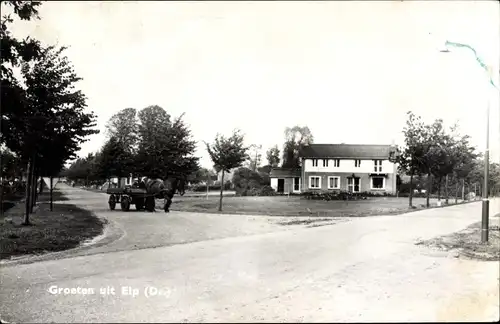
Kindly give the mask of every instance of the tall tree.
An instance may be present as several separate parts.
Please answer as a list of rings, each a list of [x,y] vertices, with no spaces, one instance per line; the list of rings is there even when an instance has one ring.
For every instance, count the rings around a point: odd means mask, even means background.
[[[120,179],[129,176],[129,164],[131,160],[131,156],[124,145],[124,143],[118,138],[112,136],[104,145],[96,161],[96,170],[99,177],[108,180],[114,176],[118,177],[118,184],[120,184]],[[87,167],[92,168],[91,161]]]
[[[443,145],[446,141],[446,136],[444,132],[443,122],[441,119],[437,119],[431,124],[425,125],[422,135],[423,143],[423,152],[421,168],[421,172],[427,175],[428,183],[426,195],[426,206],[430,207],[430,195],[432,188],[432,176],[438,173],[439,166],[439,162],[442,157]]]
[[[280,151],[277,145],[274,146],[267,150],[266,155],[267,161],[269,166],[270,165],[272,167],[278,167],[281,159],[280,158]]]
[[[295,126],[291,128],[287,127],[285,130],[285,141],[283,149],[283,162],[282,167],[289,168],[298,168],[300,165],[299,154],[302,148],[306,145],[313,143],[313,136],[310,130],[307,126]]]
[[[158,106],[151,106],[142,110],[138,113],[140,124],[138,128],[140,138],[138,152],[135,159],[138,173],[149,178],[159,178],[165,180],[170,177],[187,179],[188,175],[195,171],[199,168],[198,162],[199,158],[194,156],[196,148],[196,141],[192,140],[192,135],[190,130],[183,120],[182,115],[172,121],[170,115],[162,108]]]
[[[62,54],[65,49],[50,46],[42,49],[34,61],[23,63],[21,71],[25,81],[23,108],[17,111],[13,118],[2,118],[8,120],[11,128],[2,132],[6,145],[22,158],[24,162],[29,164],[28,191],[36,192],[34,186],[30,185],[44,172],[55,173],[54,166],[61,168],[65,160],[74,156],[79,149],[82,142],[87,141],[86,137],[99,132],[95,127],[95,115],[84,111],[86,104],[86,99],[82,92],[74,88],[79,79],[67,57]],[[29,212],[28,205],[33,206],[34,200],[27,199],[27,207],[25,223],[29,224]]]
[[[0,36],[1,48],[0,46],[1,66],[0,72],[1,78],[1,90],[0,92],[2,105],[1,114],[1,128],[10,132],[1,131],[0,138],[1,143],[5,143],[13,141],[10,137],[15,137],[23,128],[23,116],[28,108],[26,104],[26,97],[25,90],[15,76],[13,70],[20,67],[25,62],[29,62],[37,58],[40,48],[40,44],[38,41],[28,38],[21,40],[16,39],[9,31],[9,26],[14,20],[11,15],[4,15],[1,21]],[[15,16],[22,20],[39,19],[37,8],[42,3],[37,1],[1,1],[2,8],[12,7]]]
[[[109,120],[106,125],[106,131],[108,139],[114,137],[118,142],[122,143],[124,148],[131,153],[136,147],[138,139],[138,131],[137,114],[136,109],[132,108],[125,108],[112,116]]]
[[[261,164],[262,156],[260,152],[262,148],[262,145],[258,145],[254,144],[250,145],[249,149],[248,156],[249,157],[247,162],[248,168],[254,171],[254,173]]]
[[[414,176],[421,173],[425,149],[424,144],[425,126],[420,117],[411,112],[407,112],[408,118],[406,122],[406,126],[404,127],[403,132],[405,139],[405,144],[397,158],[397,161],[401,172],[410,176],[409,207],[412,207],[413,189],[413,184]]]
[[[224,184],[224,173],[227,172],[234,168],[239,167],[249,158],[247,153],[248,149],[244,144],[244,135],[238,130],[234,130],[230,137],[226,137],[218,133],[213,144],[205,143],[207,150],[214,165],[214,167],[218,172],[222,172],[221,179],[221,184]],[[219,207],[219,211],[222,211],[223,185],[221,185]]]

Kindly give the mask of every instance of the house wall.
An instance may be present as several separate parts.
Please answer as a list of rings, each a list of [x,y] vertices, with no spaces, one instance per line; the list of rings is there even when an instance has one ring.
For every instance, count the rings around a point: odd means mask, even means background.
[[[360,192],[383,193],[387,193],[396,194],[396,173],[388,173],[387,177],[385,177],[385,189],[371,189],[371,177],[368,173],[352,172],[304,172],[304,176],[302,180],[302,191],[320,190],[323,191],[348,191],[348,182],[347,178],[351,176],[354,173],[356,177],[360,177]],[[340,177],[340,189],[328,189],[328,177],[335,176]],[[309,177],[312,176],[321,176],[321,188],[317,189],[310,188]]]
[[[278,178],[270,178],[270,185],[276,192],[277,190],[278,182]]]
[[[294,177],[284,177],[276,178],[272,177],[274,178],[270,178],[270,185],[276,192],[278,189],[278,179],[284,179],[284,193],[293,192],[300,192],[300,185],[298,191],[294,191],[293,183],[294,181]]]
[[[339,167],[334,167],[334,159],[328,159],[328,167],[323,167],[323,159],[318,159],[318,166],[314,167],[313,164],[313,159],[305,159],[303,168],[304,172],[341,172],[360,173],[373,173],[375,165],[373,159],[361,159],[361,163],[359,167],[355,167],[355,159],[340,159]],[[382,173],[395,173],[394,168],[395,164],[386,159],[387,160],[382,160]]]

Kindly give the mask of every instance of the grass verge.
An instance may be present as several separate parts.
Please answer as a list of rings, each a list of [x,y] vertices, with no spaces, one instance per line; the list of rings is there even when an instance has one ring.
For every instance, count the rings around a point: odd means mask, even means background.
[[[92,213],[69,204],[56,204],[51,212],[49,203],[41,203],[38,209],[35,213],[30,215],[31,225],[27,226],[22,225],[23,217],[24,204],[20,204],[12,208],[7,215],[2,215],[0,219],[0,259],[8,259],[12,257],[31,254],[40,254],[65,250],[77,247],[81,243],[102,234],[105,222],[97,217]]]
[[[65,201],[70,200],[65,196],[64,196],[62,192],[56,189],[54,189],[52,194],[53,196],[53,201]],[[42,202],[40,203],[46,202],[50,203],[50,191],[48,190],[46,190],[40,194],[38,198],[38,202]]]
[[[224,197],[223,202],[223,212],[218,212],[219,198],[217,197],[202,198],[198,197],[174,197],[171,210],[191,212],[226,214],[259,215],[289,217],[299,216],[320,217],[361,217],[385,215],[397,215],[425,209],[425,198],[417,198],[413,200],[414,208],[408,208],[408,198],[382,197],[371,198],[366,200],[344,201],[326,201],[301,199],[301,197],[286,197],[276,196],[274,197]],[[437,207],[437,199],[431,199],[431,204],[430,208],[441,208],[456,205],[453,203]],[[162,208],[163,201],[157,200],[157,208]]]
[[[416,244],[448,252],[457,252],[458,256],[467,259],[486,261],[500,261],[500,226],[491,224],[489,226],[489,239],[487,243],[481,243],[481,221],[473,224],[461,231],[447,235],[419,242]],[[500,218],[500,214],[495,216]]]

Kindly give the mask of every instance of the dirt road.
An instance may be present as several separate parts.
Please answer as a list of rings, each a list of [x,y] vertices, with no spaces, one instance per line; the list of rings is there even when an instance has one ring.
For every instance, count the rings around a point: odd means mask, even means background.
[[[212,236],[210,240],[201,240],[161,247],[131,250],[120,240],[144,240],[149,235],[139,226],[136,233],[123,222],[117,222],[122,228],[126,227],[126,235],[100,251],[63,259],[16,265],[3,265],[0,273],[1,297],[0,316],[8,321],[26,322],[130,322],[299,321],[441,321],[498,320],[499,280],[499,262],[475,262],[446,257],[414,244],[419,239],[424,239],[457,231],[476,221],[480,214],[480,202],[441,209],[434,209],[396,216],[361,218],[331,226],[310,228],[288,227],[284,230],[275,230],[279,225],[247,220],[243,215],[236,221],[226,215],[206,221],[207,233],[230,231],[242,231],[231,237]],[[189,226],[200,222],[193,216],[172,213],[167,219],[177,219],[177,234],[180,241],[182,231],[194,236],[202,232],[198,229],[189,233]],[[108,213],[101,203],[82,192],[74,192],[72,197],[83,196],[87,198],[85,205],[103,214]],[[151,221],[151,229],[159,227],[165,214],[137,214],[141,219]],[[491,202],[492,213],[500,212],[500,203],[498,199]],[[192,217],[191,223],[187,223],[186,217]],[[56,288],[68,288],[67,293]],[[110,217],[122,217],[117,213]],[[260,234],[256,228],[264,228]]]

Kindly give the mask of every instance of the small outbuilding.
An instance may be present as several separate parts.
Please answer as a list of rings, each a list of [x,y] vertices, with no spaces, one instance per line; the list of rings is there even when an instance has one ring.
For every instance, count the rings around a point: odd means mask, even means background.
[[[298,193],[302,192],[301,191],[301,177],[302,173],[300,168],[296,169],[286,168],[272,168],[269,175],[271,187],[279,194]]]

